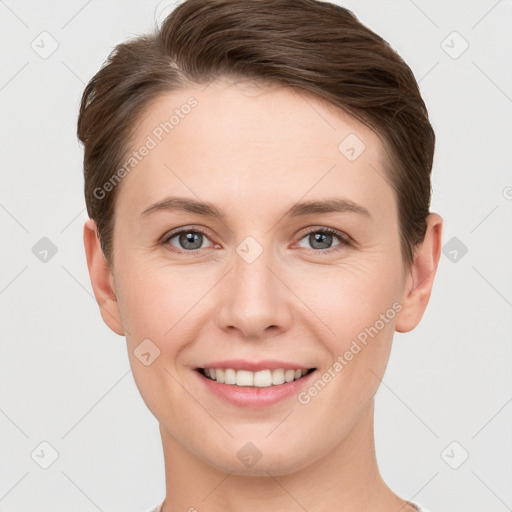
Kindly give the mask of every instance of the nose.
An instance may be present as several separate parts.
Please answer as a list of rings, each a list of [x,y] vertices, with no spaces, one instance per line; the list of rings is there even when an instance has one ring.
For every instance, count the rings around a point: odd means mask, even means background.
[[[255,261],[249,262],[238,254],[234,254],[232,269],[222,281],[217,308],[217,321],[220,328],[245,339],[254,341],[276,336],[289,328],[292,319],[290,304],[292,293],[284,284],[275,263],[267,252],[263,251]]]

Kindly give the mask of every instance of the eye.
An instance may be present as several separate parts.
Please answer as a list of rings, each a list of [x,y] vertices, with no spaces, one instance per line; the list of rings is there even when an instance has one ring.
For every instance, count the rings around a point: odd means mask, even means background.
[[[348,236],[331,228],[316,228],[318,229],[311,230],[302,237],[299,242],[306,239],[307,241],[315,252],[324,252],[329,253],[337,250],[344,246],[350,245],[350,241]],[[333,239],[338,239],[339,243],[333,246]]]
[[[178,249],[177,252],[189,252],[205,248],[203,244],[208,238],[205,232],[197,229],[183,229],[171,233],[164,238],[163,243],[168,244]],[[171,242],[176,238],[176,243]]]
[[[311,246],[310,250],[319,253],[329,253],[339,250],[343,247],[351,245],[351,241],[349,236],[336,230],[329,228],[316,228],[306,233],[299,241],[299,246],[304,247],[300,242],[305,239]],[[196,252],[201,249],[207,248],[206,241],[209,240],[206,232],[196,228],[194,229],[183,228],[164,236],[162,243],[171,246],[173,251],[180,253],[187,253]],[[333,246],[333,242],[336,238],[339,242]]]

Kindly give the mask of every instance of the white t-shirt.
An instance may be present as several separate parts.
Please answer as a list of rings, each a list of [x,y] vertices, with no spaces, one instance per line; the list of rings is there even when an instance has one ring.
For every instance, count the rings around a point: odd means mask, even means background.
[[[412,505],[417,508],[418,512],[429,512],[428,510],[413,502],[408,502]],[[161,512],[161,509],[163,505],[163,501],[161,504],[147,511],[148,512]]]

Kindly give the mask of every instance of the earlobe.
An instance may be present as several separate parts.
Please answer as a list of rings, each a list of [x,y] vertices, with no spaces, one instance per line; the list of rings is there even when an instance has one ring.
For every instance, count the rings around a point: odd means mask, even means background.
[[[124,331],[119,308],[115,291],[114,282],[112,274],[102,250],[97,233],[96,223],[91,219],[85,222],[83,236],[88,268],[92,286],[95,297],[100,309],[103,320],[112,331],[120,335],[124,335]]]
[[[402,309],[396,317],[395,331],[400,332],[409,332],[418,325],[426,309],[431,294],[435,276],[441,253],[442,229],[442,219],[437,213],[431,213],[427,218],[427,227],[424,241],[416,249],[414,253],[414,261],[411,267],[401,299]]]

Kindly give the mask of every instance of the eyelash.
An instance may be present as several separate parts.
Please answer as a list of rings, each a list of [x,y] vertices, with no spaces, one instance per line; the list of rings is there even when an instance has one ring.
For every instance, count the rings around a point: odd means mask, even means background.
[[[299,239],[299,241],[313,233],[329,234],[337,237],[340,242],[339,244],[331,248],[325,249],[306,249],[316,254],[328,254],[340,250],[344,247],[353,246],[351,238],[347,235],[332,228],[325,227],[323,228],[319,228],[313,229],[303,234]],[[183,233],[200,233],[209,239],[208,235],[204,230],[196,228],[193,229],[189,228],[183,228],[163,236],[162,245],[169,245],[170,240]],[[173,246],[170,250],[179,254],[186,254],[190,255],[201,251],[201,249],[187,250],[180,250]]]

